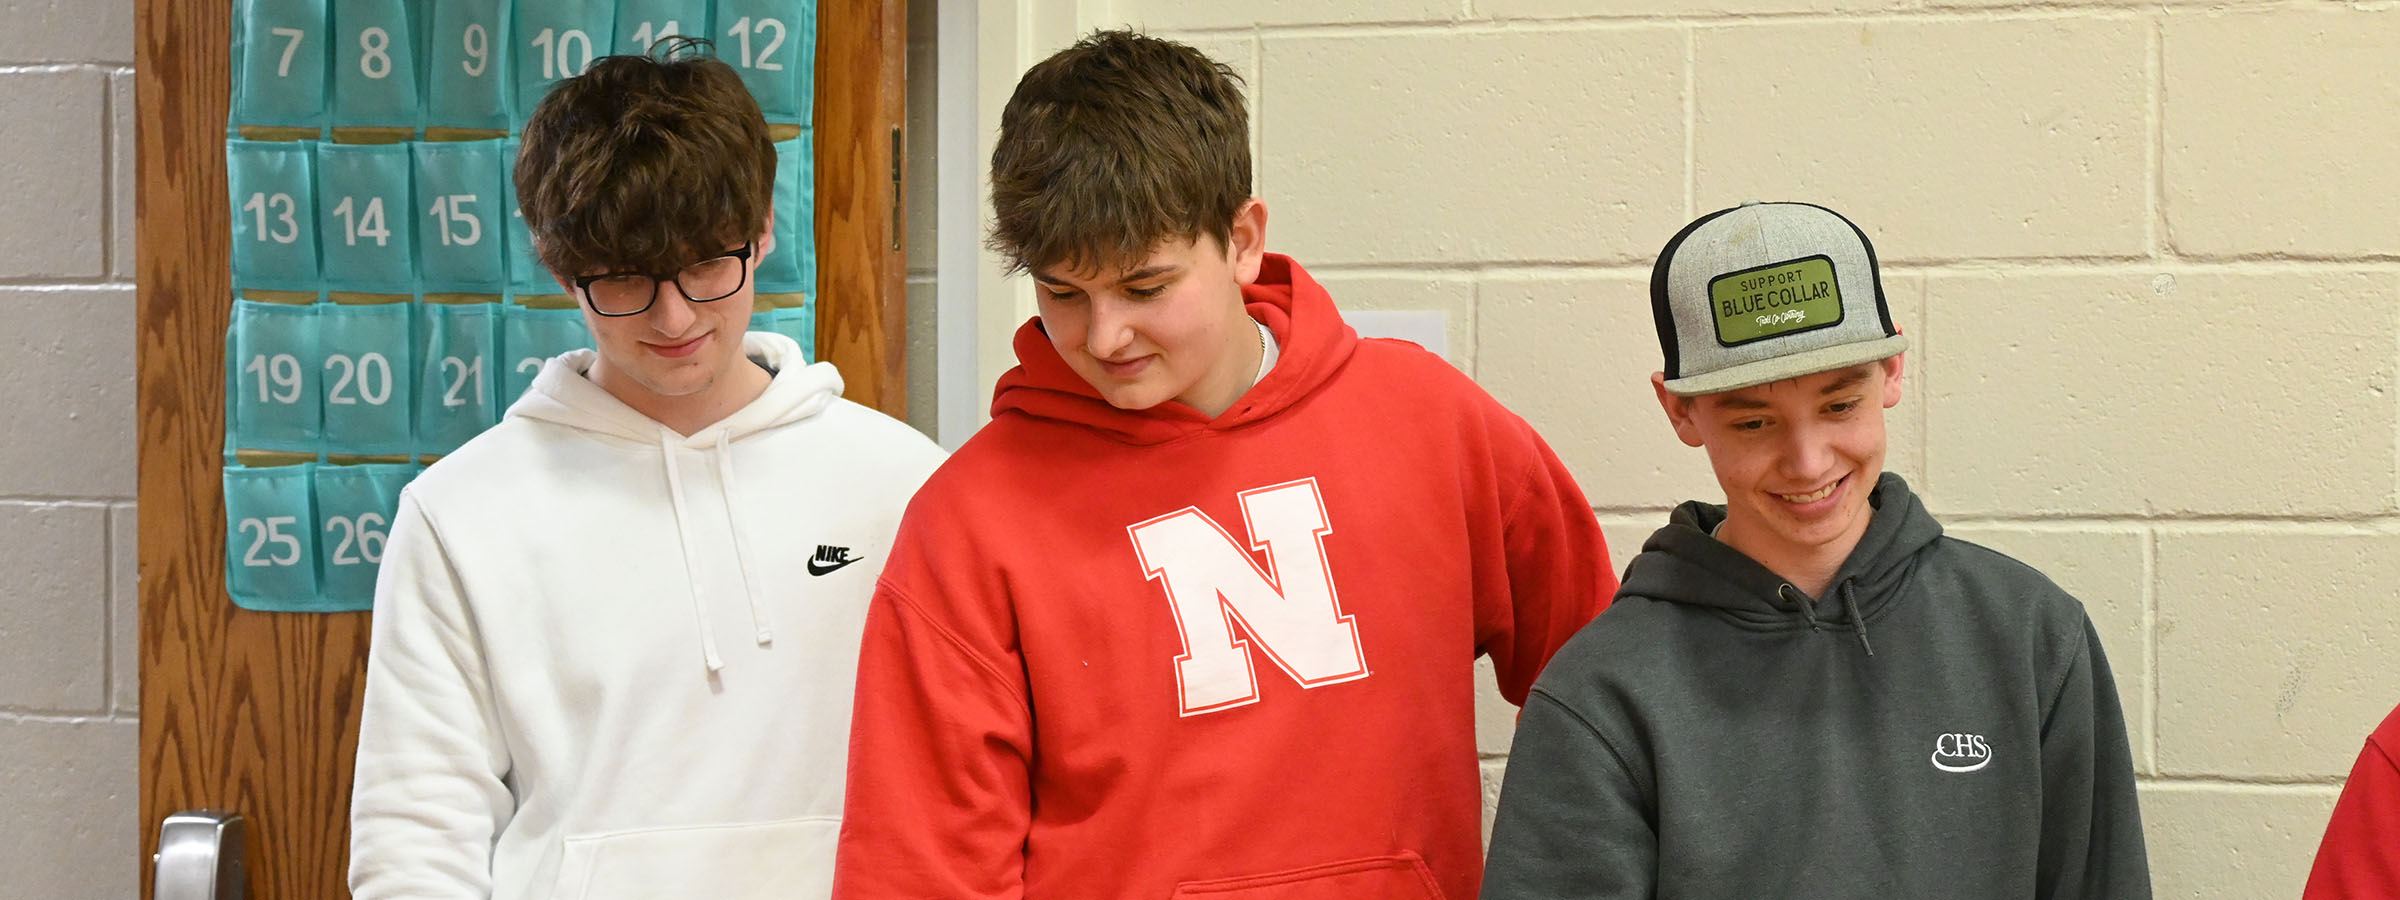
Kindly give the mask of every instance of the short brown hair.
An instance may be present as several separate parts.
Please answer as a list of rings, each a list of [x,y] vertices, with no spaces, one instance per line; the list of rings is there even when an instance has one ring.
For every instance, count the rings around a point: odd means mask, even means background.
[[[616,267],[667,273],[763,233],[771,210],[777,159],[760,107],[731,67],[707,54],[706,41],[683,38],[658,43],[649,55],[603,56],[582,75],[561,81],[541,101],[525,126],[513,174],[521,209],[542,265],[567,277]]]
[[[1002,114],[1000,135],[990,163],[994,219],[989,247],[1010,259],[1011,270],[1122,264],[1141,259],[1159,239],[1213,236],[1222,244],[1229,239],[1233,216],[1250,197],[1252,175],[1246,109],[1238,77],[1228,67],[1185,45],[1126,31],[1098,31],[1033,67],[1022,77]]]

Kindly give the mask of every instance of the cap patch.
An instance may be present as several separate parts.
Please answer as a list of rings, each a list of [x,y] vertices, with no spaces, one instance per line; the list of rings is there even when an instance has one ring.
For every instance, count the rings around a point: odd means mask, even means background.
[[[1764,339],[1839,324],[1843,318],[1843,306],[1831,259],[1823,254],[1757,267],[1717,277],[1709,282],[1709,293],[1719,344],[1730,347]]]

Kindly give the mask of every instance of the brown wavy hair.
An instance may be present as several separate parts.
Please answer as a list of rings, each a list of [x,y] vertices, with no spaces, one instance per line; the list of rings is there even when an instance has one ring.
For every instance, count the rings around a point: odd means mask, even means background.
[[[1248,120],[1239,77],[1228,67],[1183,44],[1121,30],[1096,32],[1026,71],[1004,109],[990,173],[995,220],[987,244],[1009,260],[1011,272],[1063,265],[1075,269],[1128,265],[1141,260],[1160,239],[1214,236],[1221,246],[1228,241],[1233,217],[1251,193],[1252,164],[1248,144]]]
[[[770,214],[777,159],[760,107],[731,67],[710,55],[708,41],[676,37],[656,44],[649,54],[602,57],[580,76],[561,81],[542,99],[525,126],[513,174],[521,209],[543,266],[568,277],[605,269],[668,273],[762,234]]]

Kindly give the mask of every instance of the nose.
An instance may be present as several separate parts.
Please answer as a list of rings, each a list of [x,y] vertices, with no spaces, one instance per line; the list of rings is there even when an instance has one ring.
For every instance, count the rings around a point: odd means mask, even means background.
[[[697,310],[672,279],[658,281],[653,303],[647,314],[647,321],[654,330],[663,335],[678,336],[686,332],[697,318]]]
[[[1834,463],[1829,431],[1817,423],[1794,423],[1786,431],[1785,445],[1779,457],[1779,474],[1794,482],[1809,482],[1813,488],[1813,480],[1830,471]]]
[[[1089,307],[1091,319],[1085,338],[1086,352],[1095,357],[1114,358],[1130,346],[1134,334],[1132,311],[1123,303],[1110,297],[1092,296]]]

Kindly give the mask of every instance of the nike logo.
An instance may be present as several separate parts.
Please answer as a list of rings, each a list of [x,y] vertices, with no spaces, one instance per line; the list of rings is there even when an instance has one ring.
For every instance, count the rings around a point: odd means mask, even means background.
[[[822,576],[862,560],[851,556],[849,548],[829,545],[819,545],[814,556],[807,565],[807,570],[811,576]]]

